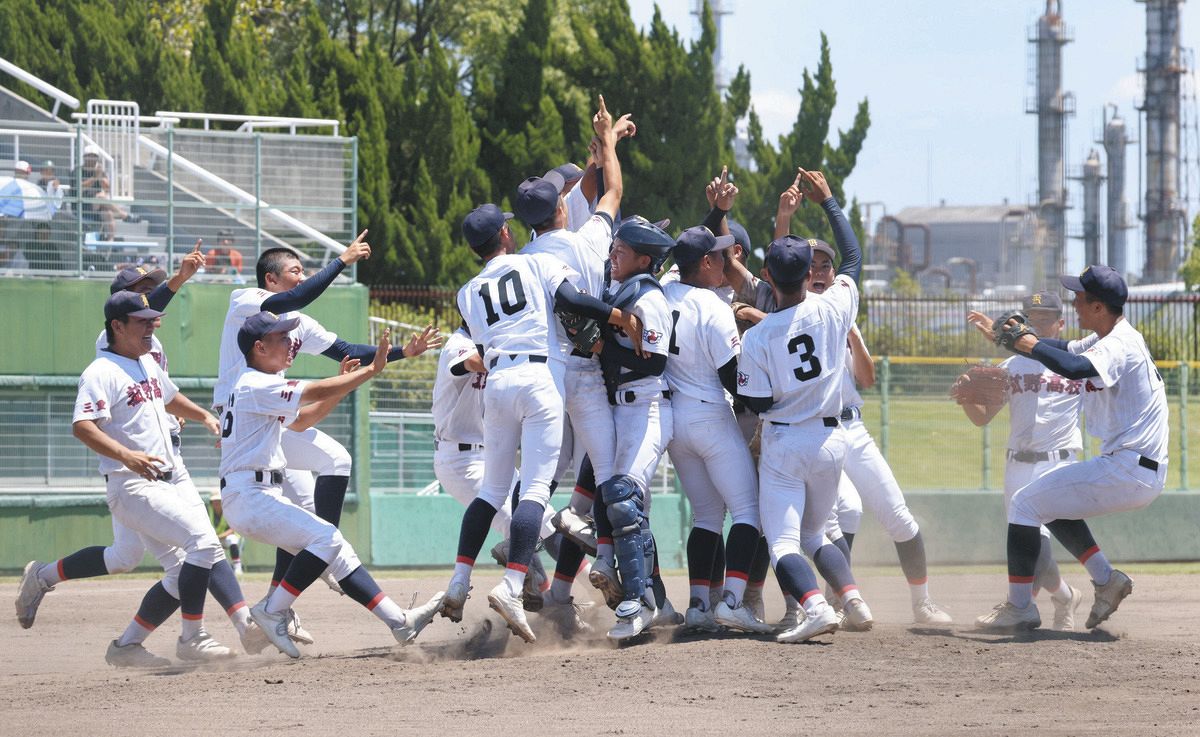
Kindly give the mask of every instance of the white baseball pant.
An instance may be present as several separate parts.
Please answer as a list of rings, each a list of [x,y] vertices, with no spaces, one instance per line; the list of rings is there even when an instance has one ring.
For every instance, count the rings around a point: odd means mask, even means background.
[[[1077,462],[1077,451],[1070,450],[1066,459],[1057,458],[1033,463],[1018,462],[1010,458],[1006,461],[1005,478],[1004,476],[1005,509],[1006,517],[1010,509],[1012,498],[1016,491],[1027,485],[1032,481],[1061,466]],[[1050,537],[1050,531],[1042,524],[1040,533],[1045,537]]]
[[[1139,509],[1146,506],[1159,496],[1165,485],[1167,464],[1160,461],[1157,471],[1139,466],[1139,453],[1128,450],[1119,450],[1113,453],[1094,457],[1085,461],[1061,465],[1035,479],[1015,492],[1009,505],[1008,521],[1013,524],[1035,527],[1057,519],[1079,520],[1116,512]]]
[[[223,513],[230,526],[242,535],[295,554],[307,550],[328,564],[334,580],[341,581],[361,565],[354,549],[335,526],[296,504],[284,496],[281,486],[271,484],[269,480],[256,481],[254,471],[243,471],[229,474],[224,478],[226,485],[222,492]]]
[[[648,400],[638,400],[630,404],[618,404],[612,408],[616,432],[616,444],[614,460],[613,475],[629,475],[638,483],[644,494],[647,515],[650,507],[650,488],[660,460],[672,440],[674,428],[672,405],[670,401],[655,397]],[[606,480],[597,475],[597,482],[602,483]]]
[[[111,519],[113,534],[113,543],[105,549],[103,553],[106,570],[111,574],[127,573],[133,571],[140,565],[148,546],[137,532],[125,526],[114,515]],[[174,456],[175,467],[172,483],[183,483],[192,484],[190,474],[177,451]],[[177,549],[178,566],[183,563],[183,552]],[[162,559],[157,556],[161,564]]]
[[[762,448],[759,466],[760,481],[759,508],[765,536],[770,547],[773,566],[784,555],[805,553],[810,559],[821,546],[832,542],[825,533],[827,522],[836,501],[838,481],[846,451],[845,432],[839,427],[825,427],[820,417],[799,424],[783,425],[764,422],[762,429]]]
[[[490,371],[484,394],[484,477],[479,496],[497,509],[508,502],[514,465],[520,448],[520,500],[530,499],[548,507],[550,495],[549,483],[553,480],[563,438],[564,404],[564,365],[558,361],[543,363],[529,361],[527,356],[519,355],[514,358],[502,354]]]
[[[314,471],[317,475],[350,476],[352,468],[352,457],[343,445],[315,426],[299,432],[285,429],[281,436],[281,444],[287,463],[283,485],[286,497],[305,509],[314,510],[313,496],[315,489]]]
[[[839,482],[839,512],[838,523],[842,532],[854,534],[858,531],[863,508],[869,511],[882,526],[893,541],[899,543],[913,539],[920,530],[909,509],[893,472],[861,419],[842,422],[845,431],[847,447],[843,469],[844,476]],[[840,516],[844,507],[847,516]]]
[[[575,446],[582,449],[590,458],[598,484],[612,477],[616,438],[612,406],[608,402],[603,377],[597,360],[591,360],[583,365],[578,358],[569,358],[565,376],[565,407],[574,435]]]
[[[708,402],[676,394],[672,397],[673,436],[668,447],[670,458],[683,490],[692,507],[693,526],[722,535],[726,509],[730,512],[734,524],[748,524],[760,529],[759,518],[757,473],[733,411],[729,404]]]

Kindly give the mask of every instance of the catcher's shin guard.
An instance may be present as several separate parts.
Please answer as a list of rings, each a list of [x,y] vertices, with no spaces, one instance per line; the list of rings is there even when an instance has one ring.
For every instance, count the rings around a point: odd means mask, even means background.
[[[613,531],[614,550],[620,575],[625,600],[642,599],[649,583],[649,572],[652,568],[653,544],[650,539],[648,520],[644,513],[644,501],[640,488],[630,476],[620,475],[600,485],[600,491]]]

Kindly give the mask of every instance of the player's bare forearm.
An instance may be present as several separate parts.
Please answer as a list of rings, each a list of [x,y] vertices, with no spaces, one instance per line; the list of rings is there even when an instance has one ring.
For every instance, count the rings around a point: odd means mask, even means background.
[[[1001,409],[1002,405],[992,406],[969,403],[964,403],[960,405],[968,418],[975,426],[981,427],[987,425]]]
[[[296,419],[288,425],[289,429],[299,432],[311,428],[326,418],[340,402],[344,395],[331,397],[303,406],[298,413]]]
[[[163,459],[127,448],[103,432],[93,420],[81,420],[73,423],[73,435],[93,452],[120,462],[132,471],[149,479],[157,478],[157,470],[154,464],[163,463]]]
[[[332,399],[335,404],[352,391],[368,381],[375,375],[373,368],[369,366],[350,373],[313,381],[305,385],[301,398],[302,405],[309,405]]]
[[[874,385],[876,378],[874,363],[860,334],[855,330],[850,330],[848,341],[852,358],[852,369],[855,380],[860,388],[869,389]]]
[[[164,406],[168,412],[178,417],[203,423],[207,423],[209,420],[216,421],[212,414],[198,405],[180,392],[171,401]]]
[[[751,290],[752,281],[753,277],[750,271],[736,258],[727,258],[725,262],[724,274],[731,287],[740,295]]]

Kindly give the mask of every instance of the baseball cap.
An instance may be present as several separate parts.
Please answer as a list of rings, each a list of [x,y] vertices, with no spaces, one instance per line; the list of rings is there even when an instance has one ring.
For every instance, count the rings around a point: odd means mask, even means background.
[[[269,311],[264,310],[246,319],[239,331],[237,338],[239,348],[244,355],[248,355],[254,347],[255,342],[269,334],[289,331],[296,327],[299,321],[299,317],[294,317],[287,319],[282,319],[277,315]]]
[[[798,285],[806,279],[812,260],[812,239],[807,240],[789,234],[775,240],[769,245],[765,261],[767,268],[773,282],[779,286],[787,286]]]
[[[501,211],[499,207],[491,203],[487,203],[472,210],[464,219],[461,226],[462,234],[472,249],[477,249],[497,234],[508,220],[513,217],[513,213]]]
[[[95,143],[91,143],[86,145],[83,149],[83,156],[94,155],[98,156],[101,154],[101,150]]]
[[[45,160],[41,165],[41,169],[54,169],[55,165],[53,160]]]
[[[109,296],[104,306],[104,313],[106,321],[128,317],[147,318],[160,317],[166,313],[151,308],[146,295],[128,291],[119,291]]]
[[[1126,282],[1116,270],[1106,265],[1093,265],[1088,267],[1077,277],[1069,275],[1060,275],[1060,282],[1067,289],[1073,292],[1086,292],[1102,302],[1113,307],[1122,307],[1126,302],[1128,295]]]
[[[551,171],[556,173],[563,179],[565,183],[570,183],[581,179],[585,171],[574,163],[568,162],[552,169]]]
[[[559,197],[565,185],[563,178],[556,170],[548,171],[543,177],[529,177],[518,186],[514,209],[516,216],[530,226],[540,225],[550,219],[557,209]]]
[[[827,242],[820,239],[811,238],[806,240],[813,252],[821,252],[827,255],[832,262],[836,263],[836,253],[833,247]]]
[[[1056,292],[1050,291],[1040,291],[1023,298],[1023,308],[1025,312],[1039,311],[1054,312],[1061,315],[1063,308],[1063,303],[1061,298]]]
[[[129,290],[137,283],[145,279],[150,279],[157,285],[163,283],[167,277],[166,272],[159,268],[148,269],[140,266],[122,269],[112,281],[110,287],[110,295],[121,291]]]
[[[16,162],[14,169],[16,171],[22,172],[27,174],[32,172],[32,168],[28,161],[21,160]]]
[[[727,219],[727,226],[736,243],[741,245],[746,253],[752,252],[752,245],[748,233],[740,223],[731,219]]]
[[[700,225],[684,230],[676,240],[672,254],[681,268],[691,266],[698,263],[706,254],[721,251],[734,245],[735,240],[733,235],[716,236],[707,227]]]

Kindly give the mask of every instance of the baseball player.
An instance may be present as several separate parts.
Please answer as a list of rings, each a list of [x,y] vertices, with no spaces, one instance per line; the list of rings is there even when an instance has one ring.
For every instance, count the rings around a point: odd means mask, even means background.
[[[1016,491],[1035,479],[1062,465],[1076,462],[1082,447],[1079,419],[1082,381],[1065,379],[1028,356],[1014,355],[998,365],[1007,377],[999,402],[976,404],[959,395],[958,400],[967,416],[977,426],[987,425],[1007,403],[1010,409],[1010,430],[1007,448],[1004,486],[1006,515]],[[1041,541],[1035,571],[1035,585],[1049,593],[1054,607],[1054,630],[1065,631],[1074,630],[1074,616],[1083,598],[1081,593],[1062,578],[1053,556],[1049,530],[1043,524],[1040,528]],[[1023,306],[1031,325],[1040,337],[1057,340],[1064,324],[1062,300],[1056,292],[1037,292],[1025,298]],[[968,319],[974,324],[981,324],[987,317],[973,310]]]
[[[1093,265],[1078,276],[1060,276],[1061,285],[1075,293],[1074,304],[1081,329],[1094,331],[1081,340],[1068,341],[1039,337],[1015,319],[1006,320],[994,330],[977,326],[1012,351],[1027,355],[1066,379],[1083,381],[1082,406],[1090,433],[1101,440],[1100,455],[1087,460],[1058,466],[1014,492],[1008,511],[1008,541],[1009,593],[1006,601],[975,621],[979,629],[1006,632],[1039,628],[1042,620],[1031,594],[1041,542],[1040,528],[1043,523],[1086,568],[1093,581],[1096,596],[1084,627],[1091,629],[1108,619],[1134,587],[1131,578],[1111,565],[1094,540],[1085,520],[1093,516],[1143,508],[1159,496],[1164,486],[1168,459],[1168,411],[1164,384],[1141,334],[1122,316],[1128,288],[1120,274],[1109,266]]]
[[[564,356],[553,325],[553,310],[575,312],[600,321],[615,323],[630,331],[641,329],[641,320],[581,292],[569,282],[582,278],[561,261],[547,254],[517,255],[510,229],[505,222],[493,237],[473,248],[484,263],[482,271],[458,292],[457,304],[489,373],[484,392],[484,479],[479,495],[465,510],[460,535],[459,557],[448,591],[446,607],[460,616],[469,589],[471,568],[462,559],[475,560],[496,510],[508,500],[518,447],[521,455],[519,502],[512,517],[507,565],[503,580],[488,595],[489,604],[501,615],[515,634],[530,643],[536,639],[526,619],[520,596],[548,500],[563,435],[563,392]]]
[[[216,642],[204,629],[203,608],[212,568],[225,557],[198,493],[185,474],[177,477],[178,459],[172,449],[167,412],[199,422],[216,435],[219,428],[216,419],[182,395],[163,369],[149,357],[156,321],[164,313],[151,308],[147,295],[122,290],[109,297],[104,308],[109,348],[89,365],[81,375],[73,420],[73,432],[81,442],[100,456],[100,472],[105,475],[108,505],[116,521],[137,534],[163,566],[165,577],[148,592],[138,613],[123,635],[111,643],[105,660],[117,666],[161,665],[164,661],[146,652],[140,643],[178,607],[182,609],[182,631],[175,650],[179,659],[212,660],[232,656],[232,651]],[[252,634],[244,616],[233,618],[244,640]],[[226,563],[234,600],[242,601],[240,587]]]
[[[691,594],[684,625],[700,631],[717,631],[719,624],[747,632],[767,633],[772,630],[742,603],[761,532],[758,516],[757,474],[725,391],[737,395],[737,358],[741,342],[732,313],[713,289],[724,284],[724,262],[734,241],[733,235],[717,237],[704,225],[685,230],[675,242],[673,254],[681,280],[663,286],[672,321],[665,375],[671,391],[673,434],[668,450],[681,485],[692,506],[693,528],[688,541],[688,559]],[[721,538],[727,508],[734,520],[725,547],[727,565],[721,602],[709,610],[710,579],[717,543]]]
[[[306,278],[299,254],[288,248],[270,248],[261,253],[256,266],[258,288],[239,289],[232,292],[223,328],[219,356],[219,374],[213,393],[213,409],[221,417],[236,375],[246,366],[237,342],[238,330],[246,319],[262,310],[271,311],[285,318],[298,317],[296,332],[290,336],[293,352],[324,355],[338,361],[348,357],[370,362],[374,354],[373,346],[347,343],[308,316],[298,312],[319,297],[345,267],[371,255],[365,229],[341,254],[314,276]],[[287,460],[283,487],[289,499],[335,525],[339,524],[343,502],[350,478],[352,460],[348,451],[338,442],[314,426],[303,432],[290,430],[282,435],[283,451]],[[389,360],[415,356],[441,344],[436,329],[430,326],[420,335],[414,335],[406,346],[393,348]],[[270,589],[276,587],[290,564],[292,556],[285,550],[279,549]],[[293,620],[293,633],[308,645],[313,639]],[[314,483],[311,471],[319,474]],[[325,580],[336,590],[330,577]]]
[[[410,643],[431,620],[441,606],[442,592],[417,609],[404,610],[381,591],[336,526],[293,502],[282,493],[282,472],[287,462],[281,444],[288,425],[297,433],[311,427],[329,414],[344,396],[383,370],[391,348],[387,330],[382,335],[371,365],[353,371],[358,359],[343,359],[340,375],[316,381],[287,380],[283,375],[295,353],[290,336],[302,320],[297,316],[284,319],[265,310],[247,318],[237,332],[237,343],[248,365],[237,374],[224,404],[220,468],[223,510],[231,526],[246,536],[289,551],[293,557],[279,585],[263,600],[249,611],[273,645],[292,658],[300,655],[287,630],[292,603],[328,568],[344,593],[368,609],[387,626],[400,644]]]

